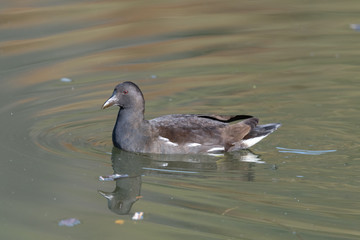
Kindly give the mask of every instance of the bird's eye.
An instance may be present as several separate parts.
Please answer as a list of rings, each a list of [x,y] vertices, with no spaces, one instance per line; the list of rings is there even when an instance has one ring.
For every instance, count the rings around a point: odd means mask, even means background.
[[[123,94],[127,94],[128,92],[129,91],[125,90],[124,89]]]

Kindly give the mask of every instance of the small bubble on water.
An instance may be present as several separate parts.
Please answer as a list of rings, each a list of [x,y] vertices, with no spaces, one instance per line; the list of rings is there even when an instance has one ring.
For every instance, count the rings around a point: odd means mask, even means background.
[[[81,223],[80,220],[79,220],[75,218],[71,218],[67,219],[64,219],[58,222],[58,226],[61,226],[72,227]]]
[[[356,31],[360,31],[360,24],[350,24],[350,28]]]
[[[277,170],[278,168],[279,167],[275,164],[274,163],[271,167],[272,170]]]
[[[59,80],[62,82],[72,82],[72,79],[64,77]]]

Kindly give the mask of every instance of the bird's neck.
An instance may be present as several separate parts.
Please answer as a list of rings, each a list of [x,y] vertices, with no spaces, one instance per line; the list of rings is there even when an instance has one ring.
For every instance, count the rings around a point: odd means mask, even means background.
[[[146,129],[148,125],[148,121],[144,120],[144,111],[142,110],[134,111],[134,109],[128,108],[120,108],[117,118],[116,123],[113,130],[113,141],[114,145],[120,148],[124,148],[124,144],[123,141],[129,141],[134,136],[142,135],[146,134],[148,129]],[[117,146],[118,143],[121,146]]]
[[[124,130],[127,129],[133,128],[138,125],[143,123],[145,121],[144,116],[144,111],[142,110],[135,110],[131,108],[120,108],[120,111],[119,109],[114,131],[116,128],[120,128]]]

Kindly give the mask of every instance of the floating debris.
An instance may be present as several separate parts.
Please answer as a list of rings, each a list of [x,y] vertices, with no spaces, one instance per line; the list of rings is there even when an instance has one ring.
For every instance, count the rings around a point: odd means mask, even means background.
[[[81,223],[80,220],[79,220],[75,218],[68,218],[70,219],[66,219],[59,221],[58,225],[61,226],[63,226],[72,227]]]
[[[119,224],[120,225],[124,224],[125,221],[121,219],[119,219],[115,221],[115,224]]]
[[[132,218],[132,220],[138,221],[136,220],[142,220],[143,218],[143,214],[145,213],[141,212],[135,212],[135,213]]]
[[[62,82],[72,82],[72,79],[68,78],[64,78],[66,77],[62,78],[59,80]]]
[[[235,207],[226,209],[221,215],[225,215],[229,212],[235,210],[239,208],[238,206]]]
[[[337,150],[313,150],[295,149],[291,149],[279,147],[276,148],[279,149],[279,152],[290,153],[302,154],[307,155],[319,155],[332,152],[334,152]]]
[[[356,31],[360,31],[360,24],[350,24],[350,28]]]

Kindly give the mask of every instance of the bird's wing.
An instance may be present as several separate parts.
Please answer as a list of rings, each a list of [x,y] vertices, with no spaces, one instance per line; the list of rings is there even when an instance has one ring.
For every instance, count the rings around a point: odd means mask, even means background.
[[[156,129],[160,137],[166,138],[170,141],[174,143],[181,144],[189,143],[212,144],[220,144],[222,140],[221,135],[223,130],[227,124],[223,121],[220,121],[213,117],[209,117],[209,118],[197,115],[187,114],[175,114],[173,115],[168,115],[153,119],[149,121],[152,127]]]

